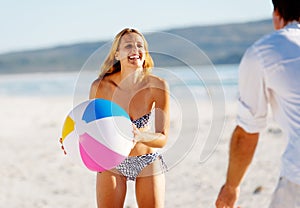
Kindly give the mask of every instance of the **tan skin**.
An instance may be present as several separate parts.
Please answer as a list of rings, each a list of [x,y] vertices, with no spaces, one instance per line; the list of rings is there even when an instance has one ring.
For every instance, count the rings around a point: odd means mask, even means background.
[[[259,137],[259,133],[252,134],[247,132],[241,127],[237,126],[234,131],[231,138],[229,159],[229,163],[227,173],[226,183],[222,186],[215,204],[217,208],[234,208],[234,207],[239,195],[240,184],[253,158],[258,141]],[[288,22],[285,22],[276,9],[273,13],[273,21],[274,29],[277,30],[282,28],[288,24]]]
[[[234,131],[232,135],[230,146],[229,164],[227,174],[227,178],[225,183],[221,189],[218,198],[216,202],[216,208],[233,208],[238,198],[239,194],[239,186],[245,173],[249,166],[252,160],[258,141],[259,135],[258,133],[252,134],[248,133],[241,127],[237,126]]]
[[[135,128],[134,132],[136,143],[128,156],[137,156],[155,152],[155,148],[161,148],[166,144],[168,135],[169,123],[169,101],[168,88],[166,82],[159,78],[153,75],[147,75],[140,79],[136,79],[136,75],[143,70],[143,65],[145,53],[142,38],[136,33],[126,33],[121,39],[115,58],[121,62],[121,71],[104,77],[103,79],[98,79],[93,82],[90,91],[90,98],[101,98],[113,101],[125,109],[132,120],[137,119],[150,112],[155,105],[155,132],[148,132],[147,129],[139,129]],[[124,202],[126,195],[126,178],[115,171],[107,171],[97,174],[97,179],[96,186],[98,207],[103,207],[107,208],[112,207],[123,207]],[[146,208],[155,207],[159,208],[164,207],[165,178],[164,174],[148,174],[147,177],[137,177],[136,182],[136,196],[139,207]],[[143,139],[147,135],[147,140]]]

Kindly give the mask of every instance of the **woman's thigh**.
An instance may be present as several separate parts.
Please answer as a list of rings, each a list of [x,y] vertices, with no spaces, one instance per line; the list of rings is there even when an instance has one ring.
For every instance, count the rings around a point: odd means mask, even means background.
[[[126,194],[127,187],[126,186],[126,178],[122,175],[113,171],[106,171],[101,173],[97,173],[96,188],[97,202],[98,208],[107,208],[111,207],[118,208],[118,207],[123,208],[123,206]]]
[[[158,157],[158,159],[146,167],[139,175],[136,179],[136,194],[137,202],[140,208],[145,208],[149,207],[154,208],[162,208],[164,207],[165,195],[165,176],[162,169],[160,160]]]

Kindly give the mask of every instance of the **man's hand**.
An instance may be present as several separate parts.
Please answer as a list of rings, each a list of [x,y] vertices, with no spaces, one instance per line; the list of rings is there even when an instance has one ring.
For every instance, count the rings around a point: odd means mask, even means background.
[[[236,188],[228,185],[223,185],[223,186],[221,189],[215,204],[216,206],[216,208],[234,208],[234,204],[235,204],[238,198],[239,194],[239,187]],[[239,208],[241,207],[236,207]]]

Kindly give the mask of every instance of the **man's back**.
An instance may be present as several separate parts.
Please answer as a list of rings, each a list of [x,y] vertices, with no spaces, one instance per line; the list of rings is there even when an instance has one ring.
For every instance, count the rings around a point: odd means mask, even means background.
[[[242,103],[247,103],[247,107],[256,117],[255,125],[259,128],[266,125],[267,108],[267,104],[270,103],[275,120],[281,125],[289,140],[288,145],[283,156],[282,165],[282,175],[294,182],[300,185],[300,93],[300,23],[290,23],[284,28],[264,37],[258,41],[249,48],[240,65],[240,94]],[[243,110],[240,110],[240,121],[248,119],[246,114],[243,116]],[[249,82],[253,82],[253,87],[249,88]]]
[[[229,161],[227,173],[226,181],[221,189],[215,204],[219,208],[227,207],[233,208],[238,198],[240,184],[253,158],[258,141],[260,132],[265,128],[267,124],[268,104],[271,104],[272,110],[276,121],[280,124],[288,139],[288,144],[285,152],[282,158],[281,174],[276,188],[272,196],[270,208],[281,208],[285,207],[296,208],[300,208],[300,138],[300,8],[300,0],[272,0],[273,8],[272,18],[274,29],[278,31],[264,37],[251,46],[244,55],[239,68],[239,93],[237,121],[237,125],[232,134],[230,145]]]

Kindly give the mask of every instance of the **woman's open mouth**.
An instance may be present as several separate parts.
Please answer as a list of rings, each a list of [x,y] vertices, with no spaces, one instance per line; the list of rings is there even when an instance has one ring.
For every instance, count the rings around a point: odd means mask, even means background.
[[[132,55],[128,57],[130,60],[135,60],[140,59],[140,56],[138,55]]]

